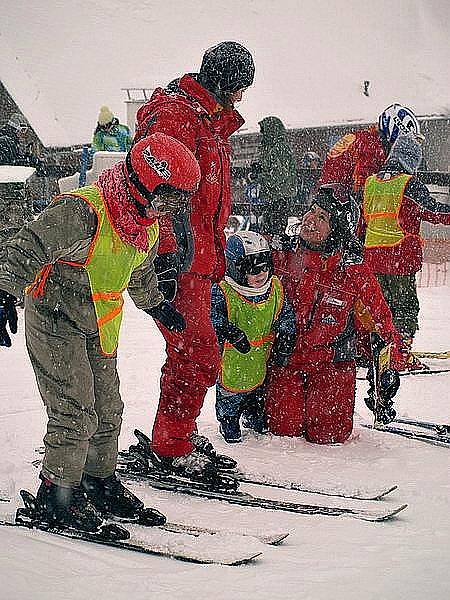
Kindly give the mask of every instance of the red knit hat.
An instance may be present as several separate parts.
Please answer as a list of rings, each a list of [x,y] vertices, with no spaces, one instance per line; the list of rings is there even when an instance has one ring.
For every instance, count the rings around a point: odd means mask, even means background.
[[[193,192],[197,189],[201,176],[200,167],[194,155],[182,142],[162,133],[155,133],[137,142],[128,153],[126,159],[126,172],[128,185],[131,193],[139,203],[146,205],[151,201],[153,192],[158,185],[165,184],[182,191]]]

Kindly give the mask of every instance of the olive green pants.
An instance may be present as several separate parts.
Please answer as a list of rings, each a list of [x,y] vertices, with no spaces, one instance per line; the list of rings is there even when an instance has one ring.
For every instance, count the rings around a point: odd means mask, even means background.
[[[102,478],[114,473],[117,459],[118,441],[122,419],[123,405],[119,391],[119,380],[116,367],[116,357],[106,357],[101,354],[98,333],[90,335],[83,331],[62,312],[34,306],[27,297],[25,312],[25,330],[27,347],[38,385],[48,416],[47,432],[44,438],[45,456],[43,461],[42,474],[56,484],[67,487],[78,485],[83,473]]]
[[[381,286],[384,297],[392,312],[394,325],[399,332],[407,335],[413,338],[418,328],[419,303],[417,295],[415,274],[409,275],[401,275],[377,274],[376,276]]]

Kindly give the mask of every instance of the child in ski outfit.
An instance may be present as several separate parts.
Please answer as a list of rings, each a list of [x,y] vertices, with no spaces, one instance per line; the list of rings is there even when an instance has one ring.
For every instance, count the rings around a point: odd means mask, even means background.
[[[212,287],[212,299],[211,320],[222,349],[220,374],[216,387],[216,411],[220,432],[228,443],[241,442],[240,417],[244,416],[246,426],[260,433],[264,431],[264,385],[268,361],[271,354],[275,364],[285,365],[295,345],[295,315],[284,297],[283,288],[278,278],[273,275],[272,256],[267,242],[259,233],[244,231],[231,236],[227,242],[225,252],[227,267],[225,279]]]

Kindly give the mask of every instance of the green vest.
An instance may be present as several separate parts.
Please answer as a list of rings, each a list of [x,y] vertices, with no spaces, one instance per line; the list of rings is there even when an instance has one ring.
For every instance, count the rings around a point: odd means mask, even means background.
[[[381,180],[375,175],[368,177],[365,183],[363,205],[364,217],[367,224],[365,243],[365,248],[380,247],[390,247],[399,243],[404,239],[405,235],[400,225],[398,218],[403,198],[404,191],[408,182],[411,178],[411,175],[403,174],[388,180]]]
[[[228,320],[245,332],[251,345],[251,351],[246,354],[241,354],[229,343],[225,341],[222,357],[220,380],[221,387],[233,392],[245,392],[250,391],[258,387],[263,383],[266,376],[266,367],[274,337],[272,330],[273,324],[281,311],[284,295],[282,286],[278,278],[274,275],[269,296],[265,301],[254,303],[247,300],[227,283],[223,281],[219,284],[225,296],[228,312]]]
[[[139,250],[133,246],[122,241],[112,226],[100,190],[93,185],[72,191],[67,195],[73,195],[83,199],[94,209],[98,220],[97,230],[93,240],[85,264],[68,263],[84,268],[87,272],[97,319],[101,348],[104,355],[113,355],[117,349],[119,334],[122,318],[123,298],[122,293],[127,287],[133,271],[144,262],[158,238],[159,230],[157,221],[147,228],[149,247],[147,252]]]

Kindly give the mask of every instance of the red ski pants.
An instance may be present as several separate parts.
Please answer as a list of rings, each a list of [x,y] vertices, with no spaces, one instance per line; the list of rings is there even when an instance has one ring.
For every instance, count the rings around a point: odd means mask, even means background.
[[[343,443],[352,433],[355,396],[356,372],[354,362],[342,362],[323,365],[313,371],[303,372],[293,367],[274,368],[270,376],[266,392],[266,411],[268,426],[271,433],[282,436],[304,436],[307,441],[320,444]]]
[[[177,294],[174,304],[186,320],[186,329],[180,333],[171,333],[164,326],[159,327],[166,341],[167,358],[162,370],[160,385],[161,393],[152,435],[154,451],[162,456],[182,456],[192,451],[192,445],[189,439],[196,426],[195,422],[200,412],[208,388],[216,383],[220,364],[220,355],[217,339],[210,320],[211,292],[211,280],[191,274],[180,274]]]

